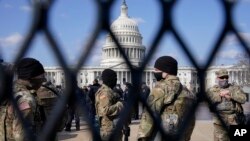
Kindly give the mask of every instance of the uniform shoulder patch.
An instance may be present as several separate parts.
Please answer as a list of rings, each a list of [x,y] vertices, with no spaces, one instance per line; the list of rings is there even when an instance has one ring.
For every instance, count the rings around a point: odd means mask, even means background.
[[[18,105],[20,110],[23,111],[21,110],[25,110],[31,108],[28,102],[23,102]]]
[[[101,100],[106,98],[108,96],[104,93],[101,93],[99,97],[100,99]]]

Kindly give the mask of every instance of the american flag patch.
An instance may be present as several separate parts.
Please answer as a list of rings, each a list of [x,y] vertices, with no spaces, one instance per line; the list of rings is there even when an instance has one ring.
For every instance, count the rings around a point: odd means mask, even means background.
[[[103,99],[107,97],[105,96],[107,95],[103,94],[101,96],[100,94],[100,99]]]

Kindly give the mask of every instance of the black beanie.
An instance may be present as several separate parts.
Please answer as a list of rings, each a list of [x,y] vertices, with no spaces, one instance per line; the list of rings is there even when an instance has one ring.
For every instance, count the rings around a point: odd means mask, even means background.
[[[105,69],[102,73],[102,79],[103,83],[111,88],[115,87],[117,79],[117,75],[116,72],[110,69]]]
[[[172,75],[177,75],[178,65],[177,61],[172,57],[168,56],[163,56],[159,58],[158,58],[155,63],[154,68],[156,68],[162,71]]]
[[[22,59],[18,62],[16,68],[17,66],[17,72],[18,78],[23,79],[29,79],[35,77],[44,73],[45,73],[44,69],[42,65],[38,60],[31,58],[24,58]]]

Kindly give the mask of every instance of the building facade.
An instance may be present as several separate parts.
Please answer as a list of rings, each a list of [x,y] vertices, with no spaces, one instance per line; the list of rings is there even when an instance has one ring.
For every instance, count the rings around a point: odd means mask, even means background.
[[[105,68],[111,68],[116,71],[118,76],[117,83],[124,87],[125,82],[131,82],[131,73],[124,60],[118,48],[115,43],[110,34],[106,35],[105,43],[102,49],[102,59],[99,66],[82,67],[78,74],[77,80],[79,88],[80,87],[86,86],[92,83],[94,79],[100,79],[101,73]],[[132,65],[137,67],[140,66],[145,56],[146,47],[141,43],[143,38],[141,35],[136,21],[135,21],[128,16],[128,7],[125,0],[122,2],[120,15],[111,25],[111,29],[122,48]],[[242,67],[228,66],[213,66],[208,69],[206,79],[206,86],[210,87],[214,85],[216,81],[216,77],[215,73],[218,69],[223,68],[229,69],[230,81],[238,84],[242,84],[247,82],[246,77],[248,72],[246,68]],[[188,88],[195,93],[199,91],[199,87],[197,73],[196,69],[192,67],[178,67],[178,76],[183,85],[184,85]],[[45,67],[47,79],[56,85],[64,86],[65,84],[64,73],[61,67]],[[156,81],[153,74],[154,68],[149,66],[150,67],[146,67],[142,75],[142,82],[146,82],[147,85],[151,88],[154,86]]]

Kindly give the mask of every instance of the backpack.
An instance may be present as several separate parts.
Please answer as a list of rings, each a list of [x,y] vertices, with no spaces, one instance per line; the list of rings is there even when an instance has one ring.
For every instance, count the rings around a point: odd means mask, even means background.
[[[174,103],[180,94],[183,88],[182,87],[184,86],[180,85],[180,87],[171,103],[169,104],[164,105],[161,110],[160,113],[161,116],[162,114],[162,121],[163,127],[166,133],[174,135],[177,134],[177,130],[178,130],[181,123],[180,122],[179,116],[174,112],[175,110],[175,106],[173,105],[171,112],[167,113],[163,113],[166,108],[170,105]]]

